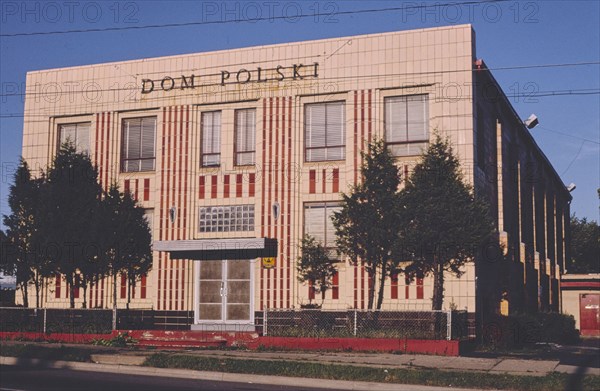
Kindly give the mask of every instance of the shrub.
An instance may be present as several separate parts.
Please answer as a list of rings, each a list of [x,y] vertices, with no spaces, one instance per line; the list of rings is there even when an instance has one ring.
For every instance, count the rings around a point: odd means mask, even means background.
[[[515,314],[508,316],[502,316],[496,315],[486,321],[482,329],[484,345],[494,348],[520,348],[527,344],[542,343],[572,344],[579,341],[579,332],[575,328],[575,322],[573,316],[550,312],[551,313],[542,312],[534,314]]]

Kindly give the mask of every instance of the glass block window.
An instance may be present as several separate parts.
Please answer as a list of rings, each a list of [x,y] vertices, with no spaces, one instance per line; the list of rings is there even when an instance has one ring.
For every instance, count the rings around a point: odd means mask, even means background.
[[[390,97],[385,99],[385,140],[393,155],[396,156],[404,156],[419,155],[426,146],[429,139],[429,131],[428,94],[417,95]]]
[[[199,216],[199,232],[231,232],[254,231],[255,217],[254,204],[248,204],[246,205],[214,206],[210,207],[200,207]]]

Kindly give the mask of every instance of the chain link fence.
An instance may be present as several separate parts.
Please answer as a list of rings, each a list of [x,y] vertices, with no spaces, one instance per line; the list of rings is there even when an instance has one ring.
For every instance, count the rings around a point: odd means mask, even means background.
[[[193,311],[157,311],[150,309],[63,309],[38,308],[0,307],[0,332],[29,332],[49,334],[54,333],[83,334],[109,334],[114,330],[189,330],[190,325],[193,321]]]
[[[379,338],[423,339],[432,340],[459,340],[469,337],[468,324],[468,317],[466,311],[382,311],[351,309],[342,311],[311,309],[292,310],[286,309],[266,309],[263,314],[262,325],[263,336],[300,337],[346,337]]]

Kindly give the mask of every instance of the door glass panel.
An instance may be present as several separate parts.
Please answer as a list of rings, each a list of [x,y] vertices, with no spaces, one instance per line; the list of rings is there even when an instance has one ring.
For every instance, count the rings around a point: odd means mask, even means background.
[[[199,303],[222,303],[221,290],[222,281],[200,281],[200,298]]]
[[[200,316],[200,320],[222,320],[222,304],[200,304],[199,308]]]
[[[222,276],[222,261],[201,261],[200,266],[200,280],[206,279],[211,280],[221,280]]]
[[[249,299],[250,281],[229,281],[228,283],[227,302],[232,304],[241,303],[249,303]]]
[[[246,321],[250,319],[250,308],[249,304],[229,304],[227,307],[227,320],[238,320],[242,321],[242,320]]]
[[[252,263],[248,260],[230,260],[226,261],[200,261],[198,310],[200,321],[218,321],[222,320],[233,321],[248,321],[251,317],[251,271]]]
[[[228,270],[227,274],[229,280],[250,280],[250,266],[251,262],[247,260],[228,260]]]

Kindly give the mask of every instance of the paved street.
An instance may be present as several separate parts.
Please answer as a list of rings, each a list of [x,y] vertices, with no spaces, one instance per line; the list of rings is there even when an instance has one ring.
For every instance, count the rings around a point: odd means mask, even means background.
[[[51,391],[84,390],[88,391],[97,390],[123,391],[136,390],[152,391],[217,390],[251,391],[256,390],[279,391],[296,391],[305,390],[310,386],[298,387],[293,387],[262,384],[237,383],[217,381],[148,376],[78,371],[62,369],[28,368],[13,366],[0,366],[0,391]]]

